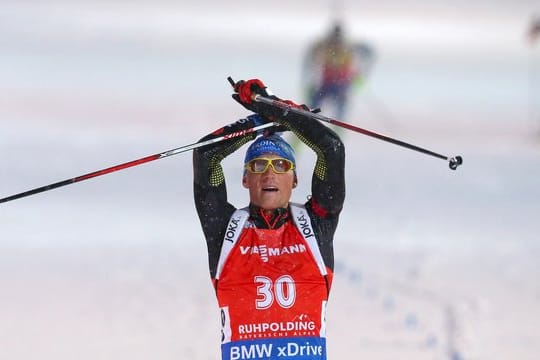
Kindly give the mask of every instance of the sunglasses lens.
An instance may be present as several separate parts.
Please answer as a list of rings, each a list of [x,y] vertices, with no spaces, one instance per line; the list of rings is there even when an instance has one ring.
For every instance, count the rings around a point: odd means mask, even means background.
[[[292,163],[289,161],[285,159],[273,159],[272,162],[273,168],[276,173],[284,173],[289,171],[292,167]]]
[[[246,167],[250,172],[255,173],[264,173],[267,169],[270,164],[274,172],[277,173],[285,173],[293,169],[293,163],[286,159],[280,158],[274,159],[260,158],[256,158],[249,162]]]
[[[253,159],[249,164],[249,168],[252,172],[256,173],[260,173],[265,172],[267,168],[269,163],[268,159]]]

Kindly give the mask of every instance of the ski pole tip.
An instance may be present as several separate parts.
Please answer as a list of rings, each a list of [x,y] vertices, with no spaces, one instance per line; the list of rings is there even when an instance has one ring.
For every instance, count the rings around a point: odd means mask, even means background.
[[[449,163],[449,165],[450,169],[455,170],[456,170],[458,166],[460,166],[463,162],[463,160],[461,156],[457,156],[450,158]]]

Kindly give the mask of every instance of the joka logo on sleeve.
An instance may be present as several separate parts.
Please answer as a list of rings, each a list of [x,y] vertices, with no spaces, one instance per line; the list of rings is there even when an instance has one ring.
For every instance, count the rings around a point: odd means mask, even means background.
[[[229,242],[234,243],[234,239],[236,238],[236,233],[238,229],[238,224],[241,218],[241,216],[237,216],[233,218],[232,218],[229,223],[227,229],[224,240]]]

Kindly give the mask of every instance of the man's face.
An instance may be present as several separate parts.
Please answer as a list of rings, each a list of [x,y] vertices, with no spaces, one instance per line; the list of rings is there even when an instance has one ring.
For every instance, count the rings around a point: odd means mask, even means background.
[[[253,173],[247,170],[242,181],[243,186],[249,190],[250,198],[251,203],[265,210],[273,210],[281,207],[286,208],[290,200],[292,190],[296,185],[295,173],[291,169],[285,173],[274,173],[272,166],[268,166],[265,172],[261,173]],[[261,157],[272,159],[279,159],[280,157],[273,154],[267,154]]]

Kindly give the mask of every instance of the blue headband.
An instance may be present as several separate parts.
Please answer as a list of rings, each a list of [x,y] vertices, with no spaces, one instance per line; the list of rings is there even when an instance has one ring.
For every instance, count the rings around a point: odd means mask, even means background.
[[[244,161],[245,164],[254,159],[260,157],[265,154],[274,154],[281,157],[289,160],[295,164],[294,150],[279,134],[274,134],[269,136],[262,136],[258,138],[251,144],[247,150]]]

